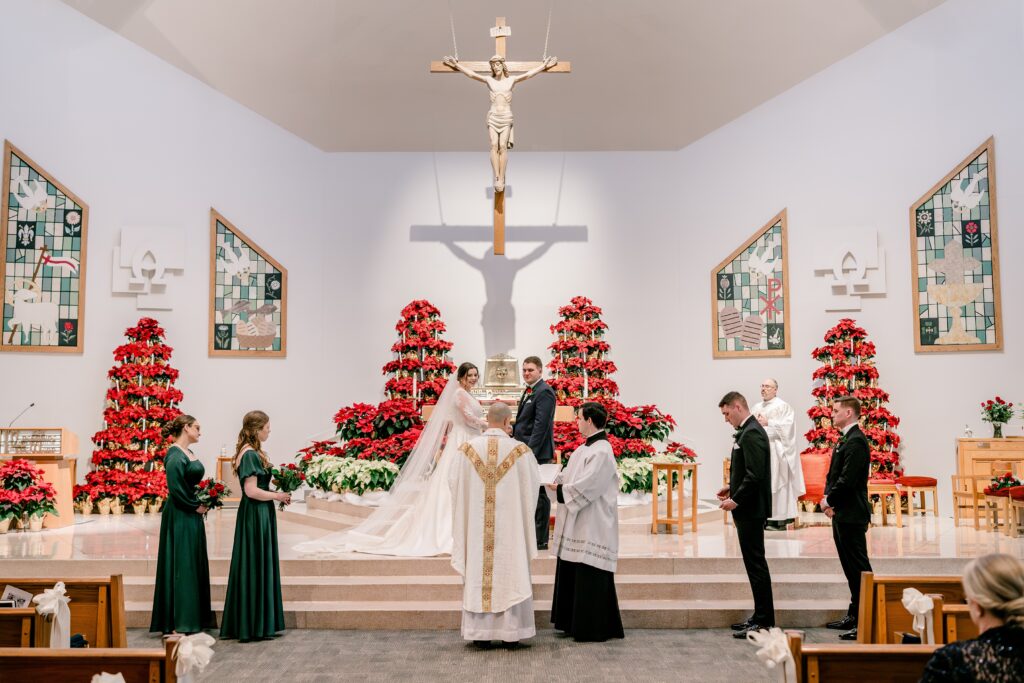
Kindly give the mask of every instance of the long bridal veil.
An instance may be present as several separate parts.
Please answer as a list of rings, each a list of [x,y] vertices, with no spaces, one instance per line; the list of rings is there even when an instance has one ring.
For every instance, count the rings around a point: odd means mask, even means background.
[[[408,523],[417,506],[428,492],[430,476],[437,465],[449,434],[457,418],[458,407],[456,400],[458,383],[454,373],[442,392],[424,429],[387,495],[373,513],[357,526],[297,545],[295,549],[300,553],[327,556],[361,551],[378,554],[387,554],[390,547],[401,542],[392,532],[399,523]]]

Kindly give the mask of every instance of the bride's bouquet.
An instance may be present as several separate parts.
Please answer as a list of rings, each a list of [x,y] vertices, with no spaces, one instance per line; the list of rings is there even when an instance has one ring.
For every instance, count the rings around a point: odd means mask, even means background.
[[[277,467],[271,469],[272,482],[277,489],[286,493],[291,493],[301,487],[305,481],[305,474],[300,471],[294,463],[291,463]],[[278,506],[279,510],[284,510],[286,504],[282,501]]]
[[[223,498],[227,497],[231,492],[229,488],[221,481],[212,478],[208,478],[199,482],[196,487],[196,496],[202,506],[206,506],[209,511],[223,506]]]

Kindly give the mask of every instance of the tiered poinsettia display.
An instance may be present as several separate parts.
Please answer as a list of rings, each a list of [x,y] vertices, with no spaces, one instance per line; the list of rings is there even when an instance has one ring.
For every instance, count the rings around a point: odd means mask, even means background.
[[[92,458],[94,470],[86,475],[86,484],[75,488],[76,500],[90,499],[94,501],[109,499],[122,505],[150,502],[156,507],[168,495],[162,461],[170,441],[162,436],[163,426],[182,412],[176,407],[182,399],[182,392],[173,385],[180,373],[169,364],[173,349],[163,342],[165,332],[153,318],[141,318],[136,326],[126,329],[128,343],[118,346],[113,355],[117,363],[108,373],[112,386],[107,390],[104,414],[104,428],[92,436],[96,446]]]
[[[392,375],[384,385],[389,398],[378,405],[359,403],[340,409],[333,419],[337,427],[337,440],[319,441],[299,452],[301,465],[307,466],[316,458],[323,456],[363,459],[382,459],[401,466],[413,448],[423,428],[420,412],[420,406],[434,404],[445,387],[448,377],[456,368],[447,355],[454,344],[442,338],[446,328],[437,308],[425,300],[416,300],[404,307],[395,328],[399,338],[391,348],[396,357],[383,366],[383,373]],[[321,486],[320,478],[311,482]]]
[[[604,338],[608,326],[601,318],[602,310],[586,297],[578,296],[557,311],[562,320],[549,328],[558,337],[549,347],[553,356],[547,367],[551,377],[548,381],[555,391],[558,404],[577,406],[586,401],[596,401],[605,406],[610,416],[606,429],[616,458],[645,458],[654,456],[659,452],[653,442],[665,442],[676,425],[676,421],[653,405],[634,407],[624,405],[616,399],[620,390],[611,376],[618,369],[608,357],[610,346]],[[574,422],[557,422],[555,426],[555,446],[566,457],[585,441]],[[684,445],[675,441],[667,443],[661,453],[688,461],[695,459],[696,453]]]
[[[810,445],[801,454],[830,456],[840,437],[840,431],[831,423],[831,402],[836,397],[852,395],[862,402],[860,426],[868,440],[871,450],[872,478],[894,480],[901,472],[898,448],[901,440],[895,430],[901,421],[884,406],[890,398],[888,393],[877,386],[879,374],[874,361],[876,346],[867,339],[867,333],[851,319],[843,319],[824,335],[825,345],[812,350],[812,357],[824,364],[812,376],[822,383],[811,391],[817,402],[808,412],[815,426],[804,435]]]

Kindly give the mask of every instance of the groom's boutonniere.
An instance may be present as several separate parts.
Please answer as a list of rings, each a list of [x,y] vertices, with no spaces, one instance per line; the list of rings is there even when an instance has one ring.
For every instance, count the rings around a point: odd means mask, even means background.
[[[532,386],[528,386],[525,391],[525,395],[528,396],[532,395],[534,389]]]
[[[733,437],[734,441],[738,441],[739,438],[742,432],[742,429],[737,428],[739,429],[736,429],[733,435]]]

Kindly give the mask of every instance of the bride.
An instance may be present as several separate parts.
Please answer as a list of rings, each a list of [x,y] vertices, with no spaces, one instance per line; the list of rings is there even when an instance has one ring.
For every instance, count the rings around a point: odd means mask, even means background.
[[[480,403],[468,392],[478,382],[479,372],[475,365],[467,362],[460,365],[455,376],[450,378],[417,442],[387,496],[370,516],[356,527],[295,546],[299,552],[320,555],[331,555],[353,552],[397,556],[425,557],[450,553],[452,548],[452,504],[448,481],[448,471],[458,456],[458,448],[465,442],[481,434],[486,425]]]

